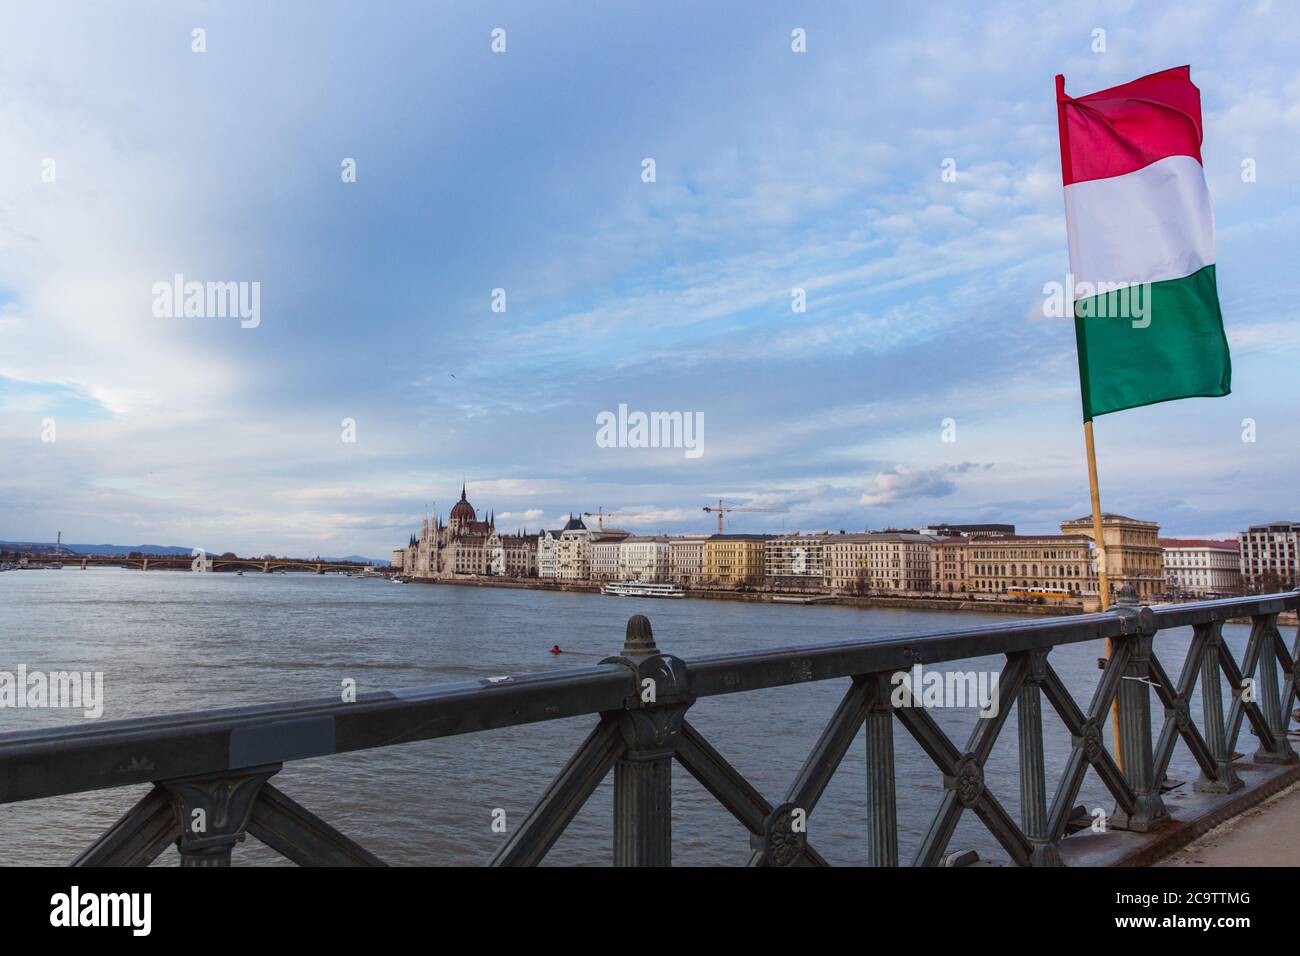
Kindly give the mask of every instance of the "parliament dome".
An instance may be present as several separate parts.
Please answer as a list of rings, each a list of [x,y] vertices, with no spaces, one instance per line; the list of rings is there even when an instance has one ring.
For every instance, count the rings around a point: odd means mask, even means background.
[[[463,484],[461,498],[452,508],[449,516],[449,520],[458,524],[473,522],[477,521],[477,515],[472,505],[468,502],[464,485]]]

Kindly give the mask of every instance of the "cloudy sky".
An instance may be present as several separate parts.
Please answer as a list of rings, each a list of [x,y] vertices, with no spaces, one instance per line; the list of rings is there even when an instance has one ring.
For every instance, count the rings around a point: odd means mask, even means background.
[[[774,511],[733,516],[734,530],[857,529],[940,521],[1008,521],[1037,532],[1089,511],[1072,324],[1042,317],[1043,287],[1067,271],[1053,77],[1062,71],[1074,96],[1187,62],[1204,97],[1206,167],[1217,223],[1219,289],[1233,353],[1234,393],[1107,415],[1096,426],[1105,508],[1157,520],[1169,535],[1222,535],[1256,521],[1300,517],[1292,491],[1299,437],[1296,234],[1300,223],[1300,16],[1285,2],[1141,4],[579,3],[131,3],[111,5],[8,4],[0,50],[0,539],[172,544],[248,552],[388,555],[433,503],[444,515],[467,479],[471,500],[508,528],[554,526],[571,511],[617,510],[617,525],[643,531],[710,530],[701,506],[720,497]],[[619,408],[703,414],[705,451],[598,447],[596,417]],[[260,282],[260,321],[155,316],[154,284],[179,274],[192,281]],[[806,53],[791,51],[794,29],[806,30]],[[807,311],[792,311],[794,288],[806,290]],[[505,30],[505,53],[491,51],[493,29]]]

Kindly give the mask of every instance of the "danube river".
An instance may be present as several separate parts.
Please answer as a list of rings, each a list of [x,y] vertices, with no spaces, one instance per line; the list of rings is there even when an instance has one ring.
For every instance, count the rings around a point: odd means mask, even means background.
[[[648,614],[661,650],[689,659],[704,654],[899,635],[1011,620],[1006,615],[695,600],[667,601],[569,593],[425,585],[307,574],[203,574],[71,568],[0,573],[0,671],[90,670],[104,672],[104,720],[339,694],[344,679],[355,679],[359,692],[592,664],[619,651],[628,615]],[[492,829],[493,810],[504,809],[508,827],[519,823],[593,726],[594,718],[585,717],[291,763],[275,779],[276,786],[392,864],[483,864],[490,860],[506,838]],[[829,681],[701,700],[691,708],[690,720],[770,801],[779,803],[848,684]],[[72,860],[148,788],[132,787],[0,807],[0,864],[62,864]],[[748,833],[678,766],[674,768],[674,862],[743,864],[749,856]],[[832,863],[851,864],[866,859],[864,749],[861,733],[809,821],[810,840]],[[896,735],[901,854],[910,859],[942,794],[942,777],[899,724]],[[606,865],[611,859],[612,779],[607,779],[549,854],[549,863]],[[1018,818],[1016,718],[1012,711],[985,772],[991,789]],[[1097,680],[1100,643],[1058,648],[1050,659],[1085,707]],[[80,711],[0,709],[0,732],[84,720]],[[1068,734],[1043,702],[1050,796],[1070,745]],[[969,812],[954,835],[951,850],[976,848],[984,858],[1005,856]],[[1191,634],[1187,631],[1163,633],[1156,646],[1168,674],[1177,675]],[[949,709],[934,714],[960,748],[975,718],[974,711]],[[251,837],[235,852],[236,865],[284,863]],[[1109,811],[1112,804],[1091,772],[1079,802]],[[1181,743],[1170,776],[1193,780],[1190,758]],[[1224,631],[1239,657],[1248,629],[1230,625]],[[961,663],[963,670],[1000,670],[1000,657]],[[1254,749],[1245,730],[1238,749]],[[158,862],[175,864],[171,850]]]

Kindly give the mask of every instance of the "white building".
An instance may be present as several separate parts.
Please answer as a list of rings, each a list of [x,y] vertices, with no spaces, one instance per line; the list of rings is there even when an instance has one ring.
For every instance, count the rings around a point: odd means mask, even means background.
[[[627,536],[598,531],[591,534],[590,542],[590,579],[598,581],[613,581],[620,579],[620,551],[621,543]]]
[[[559,561],[560,541],[563,534],[568,531],[587,531],[581,519],[571,514],[564,528],[552,530],[543,530],[538,537],[536,558],[537,574],[538,578],[553,579],[559,578]]]
[[[620,580],[653,583],[670,581],[671,557],[671,546],[668,537],[633,536],[625,539],[619,543],[618,576]]]
[[[872,585],[869,569],[871,548],[874,536],[868,533],[840,533],[827,538],[824,544],[825,581],[834,592],[853,592],[866,590]]]
[[[1250,527],[1247,531],[1238,533],[1239,567],[1245,586],[1254,591],[1272,591],[1294,588],[1300,580],[1300,522],[1280,521]]]
[[[485,545],[487,568],[487,573],[494,576],[505,576],[507,572],[506,552],[501,537],[494,531],[488,538]]]
[[[558,538],[559,531],[543,530],[539,536],[537,546],[537,569],[538,577],[552,579],[556,578]]]
[[[705,534],[692,534],[669,538],[670,554],[670,567],[669,572],[670,580],[686,587],[698,586],[703,580],[705,557],[705,544],[711,535]]]
[[[867,534],[865,562],[865,584],[868,589],[919,592],[932,590],[931,547],[942,540],[933,536],[907,532],[876,532]]]
[[[764,547],[765,580],[769,586],[784,587],[820,587],[825,584],[826,572],[825,555],[826,533],[803,535],[796,532],[767,540]]]
[[[932,550],[945,541],[974,542],[980,538],[943,539],[918,532],[879,532],[802,535],[789,535],[769,541],[765,550],[767,583],[787,586],[804,582],[806,586],[824,586],[836,592],[861,593],[871,591],[927,592],[933,584]],[[951,590],[963,590],[961,582]],[[944,563],[939,561],[939,570],[943,571]]]
[[[1238,544],[1233,541],[1174,539],[1159,539],[1163,552],[1163,565],[1167,590],[1176,594],[1189,593],[1199,596],[1233,595],[1240,592],[1242,580],[1240,569]]]
[[[592,580],[610,581],[620,579],[620,555],[621,543],[630,537],[630,532],[617,529],[599,529],[591,533],[591,576]]]

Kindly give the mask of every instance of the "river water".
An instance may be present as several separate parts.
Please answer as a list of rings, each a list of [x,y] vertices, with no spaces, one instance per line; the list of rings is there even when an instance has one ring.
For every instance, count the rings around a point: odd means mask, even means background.
[[[900,635],[1019,619],[995,614],[607,597],[587,594],[409,584],[310,574],[202,574],[71,568],[0,573],[0,671],[102,670],[105,720],[339,694],[342,680],[352,678],[360,692],[590,664],[619,651],[628,615],[648,614],[660,649],[687,659],[713,653]],[[488,863],[507,837],[492,829],[494,810],[504,810],[507,827],[517,825],[591,729],[592,716],[291,763],[273,780],[282,790],[392,864],[479,864]],[[700,700],[691,708],[690,720],[772,803],[779,803],[849,683],[838,680]],[[148,789],[131,787],[0,806],[0,864],[68,863]],[[674,768],[674,862],[685,865],[745,863],[750,853],[747,832],[678,766]],[[833,864],[854,864],[866,860],[864,747],[860,733],[809,822],[809,841]],[[942,795],[942,777],[906,732],[895,725],[900,853],[910,860]],[[607,865],[611,858],[612,774],[593,796],[548,856],[547,863]],[[987,785],[1018,819],[1016,715],[1011,711],[986,770]],[[1099,641],[1056,649],[1050,659],[1083,708],[1096,685]],[[86,720],[80,711],[0,708],[0,732]],[[1043,701],[1049,797],[1070,748],[1068,733]],[[972,813],[966,813],[950,849],[975,848],[985,859],[1006,857]],[[1191,629],[1161,633],[1156,648],[1168,674],[1178,677]],[[933,712],[960,749],[977,717],[972,709]],[[236,865],[285,863],[251,837],[235,853]],[[1078,802],[1109,810],[1112,802],[1091,771]],[[1192,781],[1196,769],[1181,742],[1169,775]],[[1003,658],[983,658],[951,666],[970,671],[1002,669]],[[1228,625],[1224,633],[1239,658],[1249,629]],[[1254,749],[1246,729],[1238,749]],[[1163,712],[1152,702],[1157,732]],[[170,850],[158,862],[175,864]],[[1199,721],[1199,691],[1192,714]],[[558,642],[565,654],[547,653]]]

